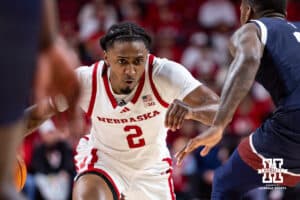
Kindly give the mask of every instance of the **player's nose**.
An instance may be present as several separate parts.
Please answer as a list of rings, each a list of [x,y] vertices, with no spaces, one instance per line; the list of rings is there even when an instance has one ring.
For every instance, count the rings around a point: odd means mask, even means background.
[[[136,68],[133,64],[129,64],[129,65],[125,67],[125,71],[124,71],[126,75],[132,75],[136,74]]]

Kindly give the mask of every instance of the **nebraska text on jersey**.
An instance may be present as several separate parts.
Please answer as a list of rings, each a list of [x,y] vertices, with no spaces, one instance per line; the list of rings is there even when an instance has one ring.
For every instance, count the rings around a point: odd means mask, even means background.
[[[139,115],[134,117],[118,119],[116,118],[109,118],[98,116],[97,117],[98,120],[105,123],[118,124],[122,124],[136,122],[150,119],[160,114],[160,112],[155,110],[154,111],[146,113],[142,115]]]

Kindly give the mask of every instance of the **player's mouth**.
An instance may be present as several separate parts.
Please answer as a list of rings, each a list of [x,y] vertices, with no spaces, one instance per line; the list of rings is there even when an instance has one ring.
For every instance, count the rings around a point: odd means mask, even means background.
[[[125,82],[127,85],[131,85],[136,81],[132,80],[125,80]]]

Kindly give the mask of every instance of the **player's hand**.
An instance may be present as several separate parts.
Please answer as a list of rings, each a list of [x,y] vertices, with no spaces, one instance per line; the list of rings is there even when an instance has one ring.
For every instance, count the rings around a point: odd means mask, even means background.
[[[224,129],[224,127],[218,126],[212,126],[204,132],[196,137],[190,140],[182,150],[175,154],[175,156],[177,160],[177,164],[180,165],[185,156],[192,152],[194,150],[201,146],[205,146],[204,147],[200,153],[201,156],[206,156],[209,152],[215,145],[219,143],[222,138]]]
[[[166,127],[173,131],[176,131],[176,129],[180,129],[182,126],[185,119],[189,119],[191,115],[191,108],[187,105],[181,101],[175,99],[172,104],[170,104],[166,114],[165,121],[165,127]]]
[[[38,64],[35,76],[34,85],[34,103],[38,105],[38,113],[44,113],[44,110],[47,110],[49,105],[43,102],[50,97],[54,98],[55,97],[59,96],[64,98],[68,105],[70,113],[70,117],[74,119],[78,117],[78,110],[77,105],[80,93],[80,89],[78,80],[74,71],[75,67],[79,66],[79,61],[74,51],[69,48],[66,43],[62,38],[58,38],[49,48],[39,53]]]

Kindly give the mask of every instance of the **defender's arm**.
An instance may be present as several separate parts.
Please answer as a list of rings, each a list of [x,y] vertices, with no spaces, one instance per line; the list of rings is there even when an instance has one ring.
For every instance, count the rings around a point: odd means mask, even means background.
[[[264,47],[262,43],[259,38],[258,29],[254,23],[244,25],[233,37],[232,40],[232,47],[231,51],[234,55],[233,54],[234,59],[230,66],[230,70],[228,74],[222,91],[221,98],[220,106],[214,121],[214,125],[224,127],[231,122],[233,116],[238,106],[243,99],[249,91],[255,79],[256,74],[259,68],[260,64],[261,57],[263,56],[263,51]]]

